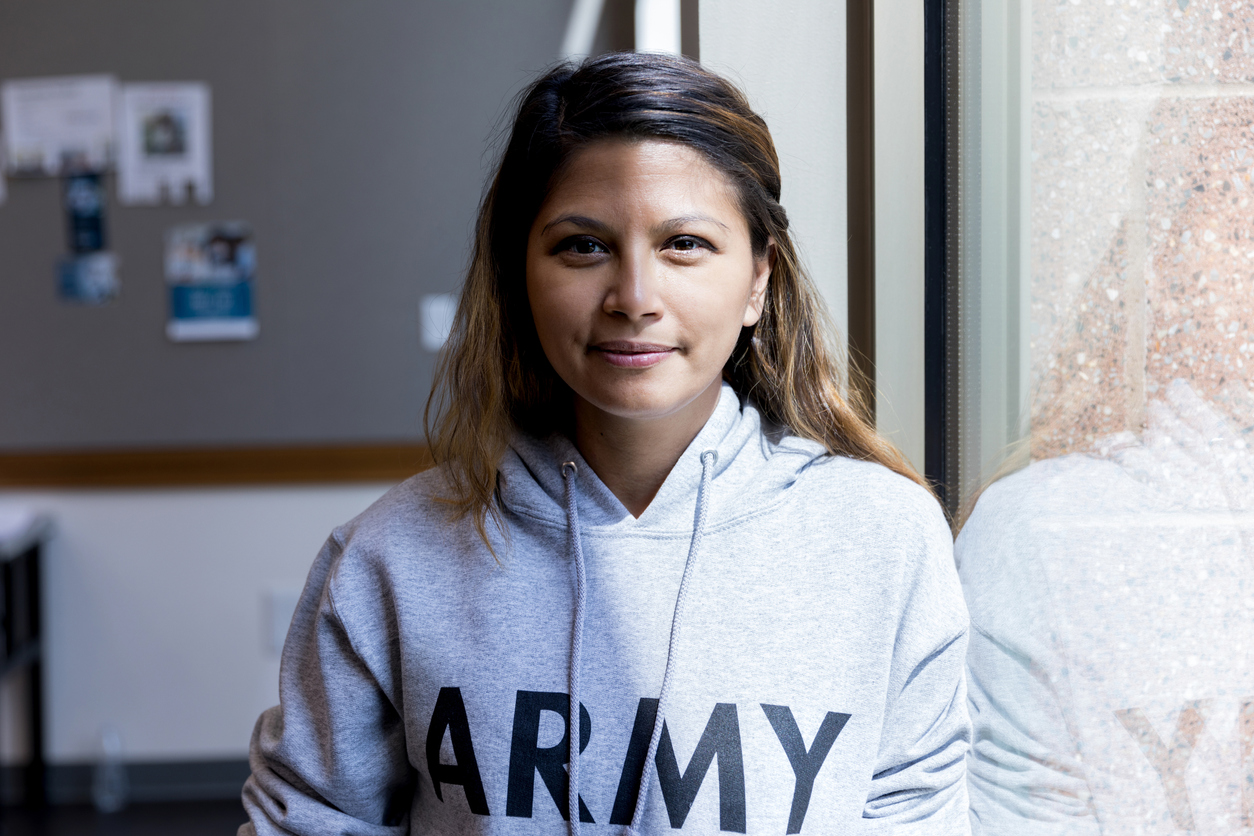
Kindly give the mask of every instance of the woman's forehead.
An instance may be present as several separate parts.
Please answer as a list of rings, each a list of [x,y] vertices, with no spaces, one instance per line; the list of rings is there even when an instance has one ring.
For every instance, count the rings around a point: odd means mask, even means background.
[[[551,221],[545,217],[580,207],[603,212],[644,211],[678,212],[685,215],[710,215],[737,217],[741,214],[737,192],[730,179],[699,151],[679,142],[666,140],[613,138],[593,142],[575,152],[551,185],[536,220],[544,225]]]

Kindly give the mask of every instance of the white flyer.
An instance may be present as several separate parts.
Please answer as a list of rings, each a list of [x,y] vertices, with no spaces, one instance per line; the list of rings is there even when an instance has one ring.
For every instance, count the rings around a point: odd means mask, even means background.
[[[211,99],[208,85],[201,83],[157,83],[123,84],[119,98],[118,171],[118,199],[122,204],[211,203],[213,194],[211,122]]]
[[[65,170],[102,170],[110,164],[113,152],[116,81],[109,75],[91,75],[14,79],[0,83],[0,121],[4,126],[8,171],[17,175],[54,176]]]

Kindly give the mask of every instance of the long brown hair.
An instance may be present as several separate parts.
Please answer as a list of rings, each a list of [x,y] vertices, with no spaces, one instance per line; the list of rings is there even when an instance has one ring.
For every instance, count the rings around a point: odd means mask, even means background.
[[[446,465],[452,495],[447,498],[457,514],[471,514],[485,541],[487,517],[502,525],[496,500],[500,463],[515,427],[537,435],[570,430],[573,413],[570,390],[552,369],[539,343],[526,291],[525,258],[528,233],[552,182],[577,151],[603,138],[654,139],[679,142],[701,153],[729,178],[738,193],[755,255],[762,257],[774,243],[774,258],[762,315],[756,326],[745,328],[724,369],[724,377],[740,395],[753,399],[763,416],[801,437],[820,442],[830,454],[877,462],[931,490],[896,448],[874,431],[852,385],[844,387],[848,371],[814,286],[799,262],[782,205],[779,162],[768,128],[735,86],[686,58],[654,54],[614,53],[553,68],[523,92],[502,158],[480,205],[472,258],[447,345],[440,358],[424,422],[434,461]]]

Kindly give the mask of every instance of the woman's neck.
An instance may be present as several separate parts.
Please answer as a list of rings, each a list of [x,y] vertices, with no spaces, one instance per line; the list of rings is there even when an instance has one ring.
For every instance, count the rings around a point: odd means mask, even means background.
[[[658,418],[626,418],[608,413],[579,398],[575,398],[575,444],[588,465],[634,517],[639,517],[650,504],[677,461],[712,415],[721,391],[721,381],[717,381],[696,399],[673,414]]]

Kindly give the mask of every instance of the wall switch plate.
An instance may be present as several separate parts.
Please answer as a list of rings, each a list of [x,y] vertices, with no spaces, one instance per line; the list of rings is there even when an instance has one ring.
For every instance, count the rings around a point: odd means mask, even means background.
[[[421,344],[426,350],[434,352],[440,350],[449,336],[456,311],[458,301],[455,294],[425,294],[421,300]]]
[[[300,596],[300,590],[293,588],[272,588],[265,593],[263,603],[263,619],[264,643],[269,653],[276,656],[280,655]]]

